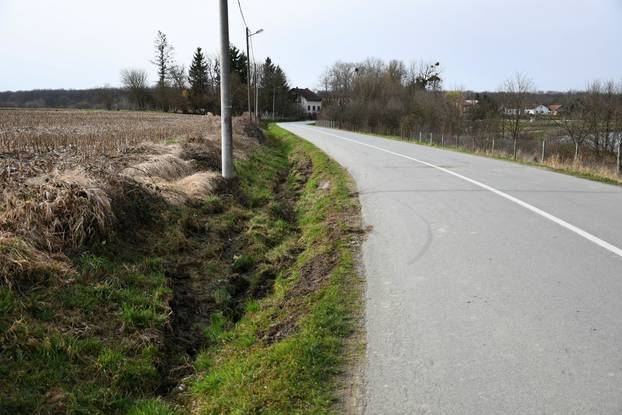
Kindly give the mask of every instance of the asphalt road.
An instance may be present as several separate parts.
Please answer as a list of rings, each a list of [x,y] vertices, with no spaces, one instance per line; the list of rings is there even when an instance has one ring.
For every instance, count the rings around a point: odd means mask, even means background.
[[[358,186],[365,223],[374,227],[363,247],[363,260],[367,279],[366,300],[367,355],[366,372],[366,414],[622,414],[622,196],[622,188],[511,163],[348,132],[293,123],[280,125],[318,146],[350,171]]]

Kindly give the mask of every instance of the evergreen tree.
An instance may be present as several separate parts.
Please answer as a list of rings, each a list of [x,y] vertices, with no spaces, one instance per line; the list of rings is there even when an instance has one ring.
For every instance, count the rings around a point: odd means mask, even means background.
[[[170,96],[168,89],[168,79],[169,69],[174,65],[173,58],[173,54],[174,48],[169,43],[166,35],[162,32],[158,30],[154,44],[155,50],[155,54],[154,58],[151,62],[156,66],[158,75],[158,82],[156,88],[156,96],[160,110],[169,111],[171,105]]]
[[[230,46],[230,70],[232,74],[237,74],[239,77],[239,81],[243,84],[248,84],[248,67],[247,69],[248,58],[245,53],[244,53],[234,46]]]
[[[206,109],[209,82],[208,73],[208,65],[200,47],[198,47],[194,55],[188,74],[188,78],[190,85],[190,99],[194,110]]]
[[[262,66],[260,72],[261,76],[259,104],[260,112],[272,114],[274,112],[275,117],[285,117],[291,114],[292,104],[289,98],[289,86],[284,71],[268,57]]]
[[[172,62],[174,48],[169,43],[166,34],[158,30],[154,44],[155,48],[155,57],[151,62],[156,66],[158,75],[158,87],[163,89],[166,85],[167,76],[169,68]]]

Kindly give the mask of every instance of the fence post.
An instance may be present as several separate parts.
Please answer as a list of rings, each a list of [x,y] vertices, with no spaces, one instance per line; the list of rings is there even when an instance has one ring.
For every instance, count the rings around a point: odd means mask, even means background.
[[[616,171],[618,176],[622,176],[622,136],[619,136],[618,140],[617,153],[617,166]]]
[[[419,135],[419,140],[421,143],[422,139],[422,133],[420,130]]]
[[[493,133],[492,140],[492,145],[491,152],[494,153],[495,149],[495,137]]]
[[[433,141],[433,134],[431,131],[430,134],[429,144],[432,145]]]
[[[546,139],[543,139],[542,144],[541,161],[541,163],[544,163],[545,158],[546,154]]]
[[[444,147],[444,133],[442,133],[441,136],[441,147]]]

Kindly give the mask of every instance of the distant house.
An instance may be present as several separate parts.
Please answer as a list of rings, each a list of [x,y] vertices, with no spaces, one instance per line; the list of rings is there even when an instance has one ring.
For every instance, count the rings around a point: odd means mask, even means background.
[[[511,116],[516,115],[520,112],[518,109],[514,108],[509,108],[503,107],[502,110],[504,114],[504,115]]]
[[[502,112],[506,115],[511,116],[519,114],[517,113],[528,115],[550,115],[551,112],[548,106],[542,105],[537,105],[537,106],[520,110],[516,108],[509,108],[503,107]]]
[[[550,111],[548,107],[544,105],[541,104],[531,108],[526,108],[524,111],[525,114],[530,115],[549,115]]]
[[[308,88],[300,89],[302,88],[295,88],[291,90],[291,94],[294,100],[303,114],[310,117],[315,117],[321,110],[322,102],[322,98]]]
[[[549,108],[545,105],[540,105],[530,108],[524,108],[520,113],[527,115],[549,115]],[[505,115],[515,115],[519,113],[518,109],[514,108],[504,108]]]
[[[548,107],[544,105],[540,104],[533,109],[535,114],[538,115],[549,115],[550,111]]]
[[[558,104],[553,104],[548,106],[549,112],[550,110],[550,115],[555,116],[559,115],[559,114],[562,110],[563,106]]]

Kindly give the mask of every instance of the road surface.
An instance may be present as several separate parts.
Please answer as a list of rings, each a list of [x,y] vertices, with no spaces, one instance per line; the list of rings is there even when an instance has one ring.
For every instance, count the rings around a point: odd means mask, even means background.
[[[295,123],[280,125],[316,145],[349,170],[358,185],[365,223],[373,228],[362,250],[367,281],[366,300],[367,355],[366,368],[366,414],[622,414],[622,199],[622,188],[512,163],[369,136]]]

